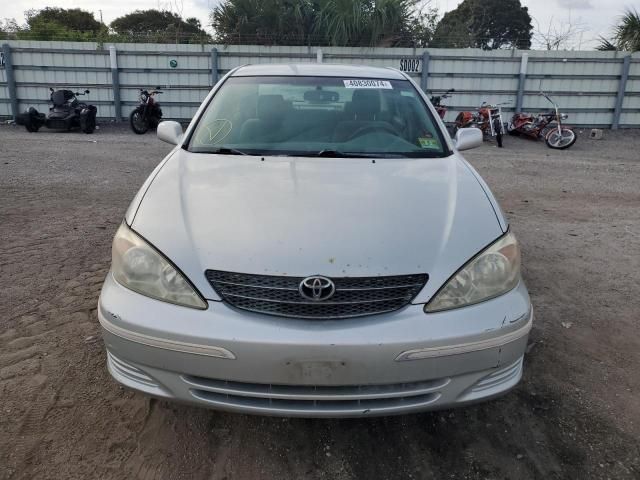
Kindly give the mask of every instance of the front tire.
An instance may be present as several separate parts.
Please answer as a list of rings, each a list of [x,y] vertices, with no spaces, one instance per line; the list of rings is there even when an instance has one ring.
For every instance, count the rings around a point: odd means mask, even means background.
[[[25,127],[28,132],[33,133],[38,132],[39,129],[39,125],[35,124],[34,123],[31,119],[28,119],[25,123]]]
[[[147,117],[146,119],[141,108],[136,108],[131,112],[130,117],[130,125],[134,133],[141,135],[146,133],[149,128],[149,123]]]
[[[25,121],[24,122],[25,127],[28,132],[33,133],[37,132],[42,125],[39,120],[39,113],[34,107],[30,107],[26,114],[24,116]]]
[[[454,124],[453,131],[454,135],[460,129],[465,127],[467,125],[464,125],[465,121],[463,112],[460,112],[456,117]]]
[[[545,142],[549,148],[558,149],[566,149],[572,146],[576,141],[577,137],[574,131],[568,128],[563,127],[559,133],[556,127],[556,129],[549,131],[545,137]]]
[[[96,122],[97,108],[94,106],[89,106],[81,112],[80,117],[80,125],[81,131],[87,134],[92,134],[96,127]]]
[[[96,125],[95,118],[91,118],[87,119],[81,119],[81,130],[86,134],[91,134],[94,132]]]

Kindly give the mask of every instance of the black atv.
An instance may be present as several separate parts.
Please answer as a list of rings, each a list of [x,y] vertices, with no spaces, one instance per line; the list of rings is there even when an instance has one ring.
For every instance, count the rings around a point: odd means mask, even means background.
[[[29,132],[37,132],[43,125],[50,129],[65,130],[71,130],[75,128],[79,128],[85,133],[92,134],[96,127],[96,120],[97,108],[93,105],[89,105],[78,100],[78,96],[89,94],[90,90],[86,90],[82,93],[69,90],[55,90],[50,87],[50,100],[53,105],[49,110],[49,115],[47,116],[43,113],[38,112],[34,107],[30,107],[27,111],[19,115],[16,119],[16,123],[20,125],[24,125]]]

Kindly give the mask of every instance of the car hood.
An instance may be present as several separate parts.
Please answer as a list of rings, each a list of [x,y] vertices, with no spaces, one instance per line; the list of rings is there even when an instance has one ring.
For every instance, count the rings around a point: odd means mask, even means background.
[[[492,205],[468,164],[457,154],[444,158],[412,159],[366,159],[238,156],[192,153],[182,150],[177,150],[158,172],[144,194],[131,226],[179,267],[208,299],[219,299],[205,279],[204,271],[208,269],[271,275],[305,276],[318,274],[330,277],[391,275],[426,273],[431,277],[415,302],[427,301],[451,275],[476,253],[503,233]]]

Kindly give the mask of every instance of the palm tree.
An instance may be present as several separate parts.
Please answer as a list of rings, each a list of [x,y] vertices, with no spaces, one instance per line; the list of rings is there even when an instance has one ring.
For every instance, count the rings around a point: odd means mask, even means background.
[[[600,50],[613,50],[640,51],[640,14],[634,9],[628,9],[621,18],[619,23],[614,28],[614,35],[611,41],[601,38],[601,43],[597,48]]]
[[[370,20],[370,45],[389,47],[401,45],[405,47],[407,39],[411,36],[409,32],[415,15],[419,13],[418,0],[376,0]]]
[[[369,12],[372,2],[367,0],[321,0],[318,4],[318,12],[314,27],[315,34],[326,36],[328,43],[332,45],[355,45],[359,44],[367,28]]]
[[[614,39],[619,49],[634,51],[640,50],[640,16],[635,8],[634,10],[627,10],[623,16],[620,23],[616,27],[614,33]]]
[[[600,36],[599,40],[600,44],[596,47],[597,50],[602,51],[616,51],[617,49],[616,45],[611,42],[611,41],[604,37]]]
[[[314,17],[314,5],[311,0],[228,0],[222,2],[212,10],[210,17],[211,24],[216,32],[215,40],[221,43],[242,43],[249,44],[253,43],[274,44],[304,44],[304,40],[308,37],[313,27]]]
[[[251,43],[297,45],[308,43],[338,46],[412,46],[423,43],[435,26],[436,13],[434,9],[424,9],[429,4],[423,0],[223,0],[211,13],[211,23],[216,33],[216,41],[223,43]]]
[[[419,0],[319,0],[318,5],[318,13],[315,25],[316,34],[326,35],[328,43],[332,45],[377,46],[395,46],[406,42],[413,24]]]

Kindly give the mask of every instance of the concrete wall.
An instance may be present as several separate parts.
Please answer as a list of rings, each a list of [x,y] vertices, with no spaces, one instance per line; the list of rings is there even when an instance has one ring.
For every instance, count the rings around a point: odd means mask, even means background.
[[[551,105],[537,93],[542,89],[551,94],[569,116],[569,124],[609,128],[616,123],[621,127],[640,127],[640,53],[614,52],[562,52],[505,50],[378,48],[322,47],[322,62],[374,65],[400,68],[404,60],[416,70],[410,74],[428,91],[441,91],[453,87],[457,91],[447,103],[450,108],[445,121],[453,121],[457,112],[476,108],[481,102],[504,103],[503,109],[507,115],[519,106],[521,110],[534,112],[546,109]],[[167,118],[189,120],[216,79],[236,66],[251,63],[317,62],[318,47],[133,44],[100,45],[88,42],[5,41],[4,54],[11,62],[18,112],[32,105],[46,112],[49,86],[92,90],[87,100],[98,106],[98,117],[113,119],[116,115],[114,80],[119,82],[120,114],[125,119],[137,103],[138,89],[162,86],[165,92],[159,99]],[[0,66],[0,117],[12,116],[10,66]],[[112,65],[109,47],[115,47],[116,65]],[[170,60],[176,60],[177,66],[171,66]]]

